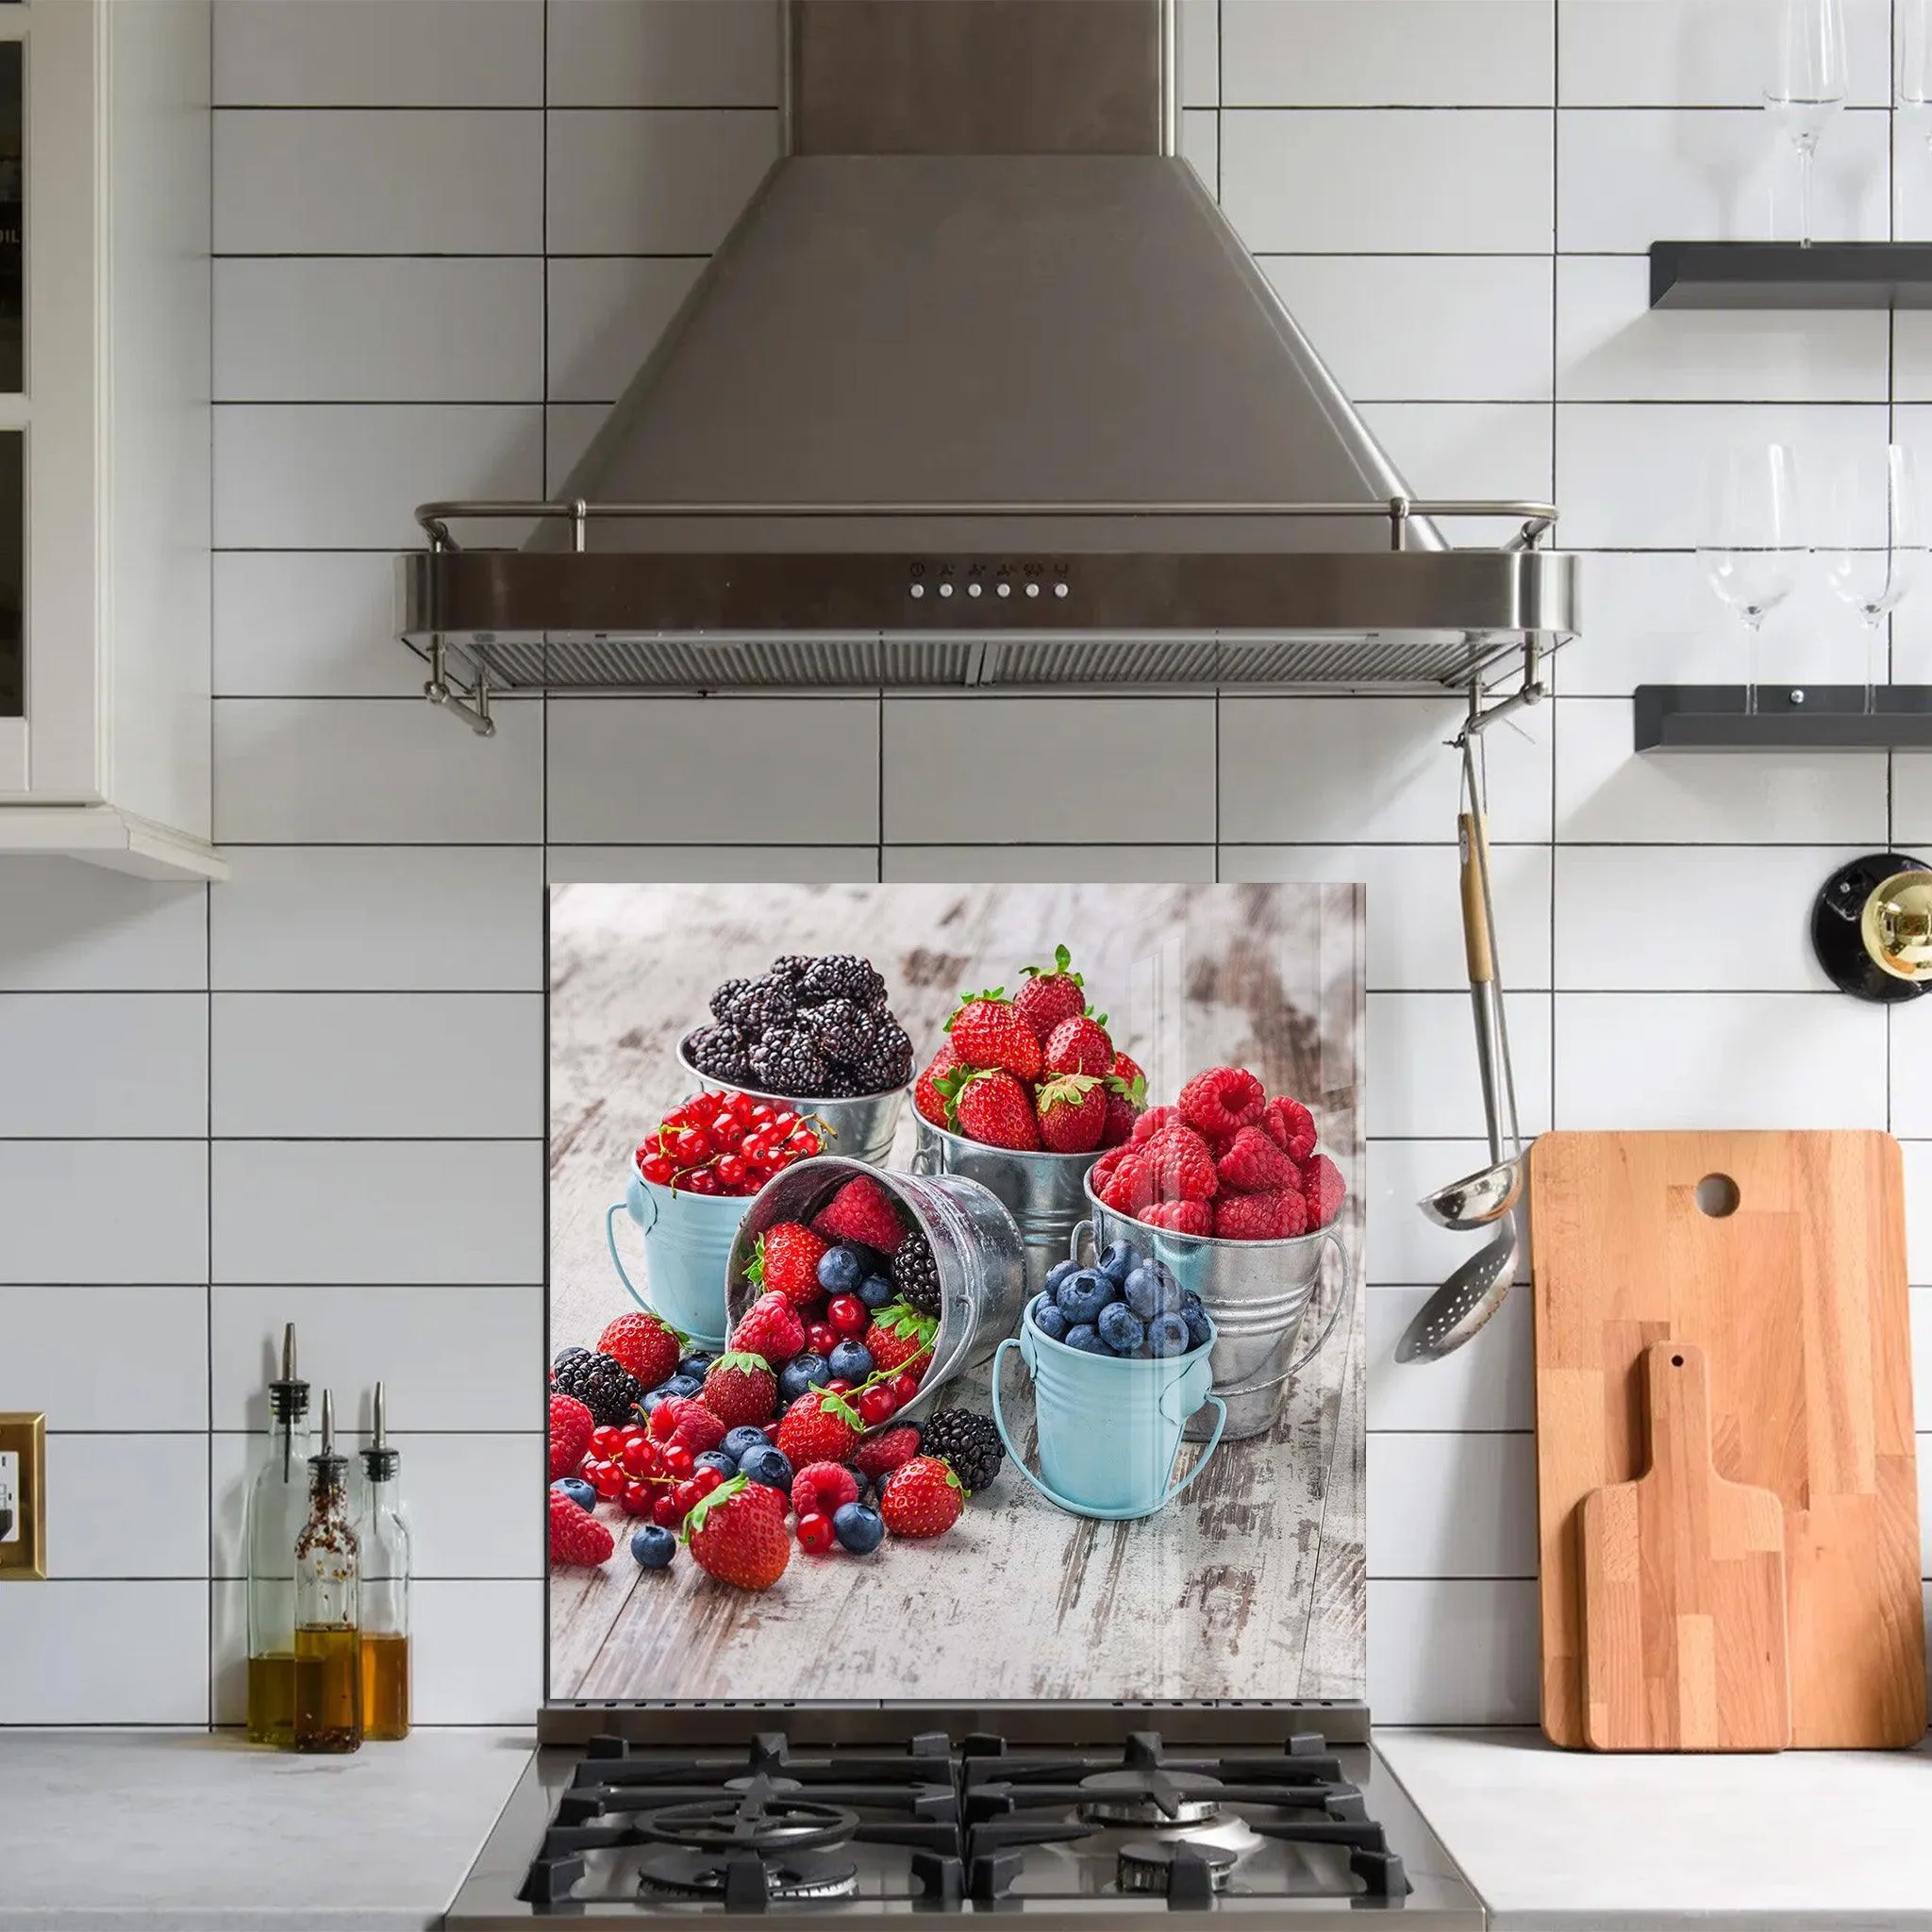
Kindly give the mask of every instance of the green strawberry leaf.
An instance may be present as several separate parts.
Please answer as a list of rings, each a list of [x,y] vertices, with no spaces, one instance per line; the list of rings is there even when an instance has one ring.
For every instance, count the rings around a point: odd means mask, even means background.
[[[1075,1074],[1064,1074],[1056,1075],[1040,1085],[1036,1091],[1037,1109],[1043,1116],[1048,1109],[1063,1107],[1080,1107],[1094,1088],[1103,1085],[1103,1076]]]
[[[938,1318],[923,1314],[902,1300],[896,1300],[876,1310],[874,1319],[874,1323],[898,1339],[914,1338],[923,1345],[930,1341],[939,1325]]]
[[[1144,1108],[1146,1089],[1145,1075],[1138,1073],[1131,1081],[1110,1074],[1107,1078],[1107,1084],[1111,1091],[1122,1095],[1137,1108]]]
[[[754,1258],[745,1271],[746,1280],[762,1290],[766,1274],[765,1253],[765,1238],[760,1234],[757,1239]]]
[[[1075,986],[1084,985],[1082,975],[1071,971],[1071,954],[1066,944],[1058,944],[1055,950],[1055,964],[1049,968],[1028,965],[1022,970],[1029,976],[1059,976],[1068,978]]]
[[[751,1487],[750,1478],[735,1475],[698,1500],[687,1516],[680,1536],[680,1541],[688,1545],[712,1510]]]
[[[844,1400],[843,1396],[828,1391],[821,1397],[820,1406],[822,1412],[838,1416],[855,1430],[863,1432],[864,1425],[857,1409]]]
[[[769,1365],[762,1357],[746,1351],[727,1351],[717,1358],[712,1365],[713,1369],[731,1370],[745,1374],[772,1374]]]

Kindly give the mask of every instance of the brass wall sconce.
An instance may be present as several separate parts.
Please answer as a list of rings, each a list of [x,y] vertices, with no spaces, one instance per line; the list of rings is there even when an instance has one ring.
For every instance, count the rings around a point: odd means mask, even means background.
[[[1863,1000],[1888,1004],[1911,1000],[1932,991],[1932,866],[1924,859],[1893,852],[1868,855],[1840,869],[1824,883],[1814,905],[1811,926],[1813,947],[1824,970],[1840,990]]]

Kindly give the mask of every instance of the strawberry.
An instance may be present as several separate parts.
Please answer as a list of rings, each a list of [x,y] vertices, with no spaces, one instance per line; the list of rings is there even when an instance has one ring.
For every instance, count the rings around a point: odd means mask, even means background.
[[[894,1301],[876,1310],[862,1340],[878,1371],[894,1372],[911,1363],[921,1373],[929,1357],[931,1342],[939,1325],[937,1319],[921,1313],[903,1301]]]
[[[655,1314],[638,1310],[620,1315],[607,1325],[598,1339],[595,1352],[613,1357],[646,1390],[654,1388],[674,1374],[684,1349],[678,1334]]]
[[[1157,1198],[1210,1200],[1218,1191],[1219,1182],[1210,1150],[1201,1137],[1186,1127],[1172,1127],[1163,1129],[1147,1142],[1141,1158],[1151,1171]]]
[[[829,1243],[800,1223],[779,1223],[765,1231],[758,1240],[753,1262],[746,1272],[747,1278],[765,1291],[780,1293],[796,1306],[805,1306],[819,1298],[823,1291],[817,1278],[817,1267]]]
[[[1081,974],[1072,972],[1070,950],[1063,944],[1056,946],[1054,967],[1027,966],[1023,970],[1027,978],[1012,998],[1014,1008],[1042,1044],[1060,1023],[1082,1015],[1086,1009]]]
[[[919,1075],[914,1088],[915,1108],[920,1115],[936,1125],[949,1129],[952,1124],[948,1113],[947,1103],[935,1083],[958,1065],[949,1041],[941,1044],[929,1066]]]
[[[856,1242],[871,1247],[882,1255],[891,1256],[904,1241],[908,1229],[890,1193],[879,1182],[868,1176],[858,1176],[847,1183],[813,1219],[810,1230],[828,1243]]]
[[[1061,1022],[1045,1044],[1041,1064],[1044,1074],[1080,1074],[1104,1078],[1111,1075],[1116,1054],[1106,1029],[1094,1020],[1084,1015]]]
[[[1317,1138],[1316,1126],[1310,1111],[1300,1102],[1286,1096],[1278,1096],[1266,1103],[1258,1124],[1296,1164],[1305,1163],[1315,1149]]]
[[[785,1499],[781,1491],[740,1476],[732,1477],[695,1503],[686,1520],[683,1535],[698,1566],[719,1580],[748,1591],[764,1591],[778,1580],[789,1561],[791,1543],[785,1528]]]
[[[1145,1207],[1139,1217],[1145,1224],[1170,1231],[1202,1237],[1214,1233],[1214,1208],[1208,1201],[1183,1200],[1158,1202]]]
[[[592,1566],[602,1564],[612,1555],[614,1544],[610,1529],[563,1493],[552,1491],[549,1498],[548,1530],[550,1560],[553,1564]]]
[[[960,1065],[979,1069],[1003,1069],[1023,1080],[1036,1079],[1041,1071],[1041,1042],[999,988],[987,992],[962,995],[962,1003],[946,1024],[954,1053]]]
[[[1147,1109],[1136,1120],[1131,1138],[1135,1143],[1143,1143],[1151,1139],[1155,1134],[1169,1126],[1181,1126],[1187,1124],[1178,1108],[1171,1106],[1161,1105]]]
[[[951,1099],[957,1131],[983,1144],[1023,1151],[1038,1151],[1041,1143],[1031,1098],[1026,1087],[1008,1071],[966,1072],[962,1069],[945,1076],[941,1091],[956,1079],[960,1081]]]
[[[727,1431],[725,1424],[698,1399],[672,1396],[659,1403],[651,1414],[648,1429],[650,1437],[660,1443],[676,1443],[688,1449],[694,1457],[718,1447]]]
[[[776,1379],[761,1355],[743,1351],[731,1351],[720,1356],[707,1372],[703,1385],[702,1405],[728,1427],[762,1424],[776,1413]]]
[[[1307,1226],[1310,1231],[1327,1226],[1337,1216],[1346,1192],[1343,1177],[1334,1162],[1326,1155],[1316,1155],[1303,1172],[1303,1191],[1306,1203]]]
[[[1224,1190],[1238,1192],[1276,1192],[1286,1190],[1299,1191],[1302,1182],[1299,1170],[1274,1139],[1259,1127],[1240,1128],[1216,1161],[1216,1171]]]
[[[1142,1069],[1126,1054],[1117,1051],[1111,1072],[1111,1080],[1117,1091],[1133,1104],[1137,1111],[1145,1105],[1146,1077]]]
[[[915,1539],[936,1537],[951,1527],[962,1511],[966,1492],[957,1474],[942,1458],[918,1455],[891,1473],[880,1493],[879,1510],[889,1530],[896,1536]]]
[[[1259,1078],[1244,1069],[1224,1066],[1207,1070],[1185,1083],[1178,1096],[1178,1107],[1186,1122],[1200,1132],[1230,1135],[1242,1125],[1253,1124],[1260,1120],[1266,1095]]]
[[[576,1474],[588,1451],[594,1420],[588,1407],[575,1397],[554,1392],[549,1397],[549,1471],[551,1478]]]
[[[774,1367],[788,1361],[806,1346],[806,1327],[798,1309],[784,1294],[768,1292],[759,1296],[730,1334],[729,1346],[732,1350],[759,1357]]]
[[[858,1483],[851,1470],[839,1463],[823,1461],[809,1464],[798,1471],[791,1485],[791,1497],[792,1511],[799,1517],[816,1513],[830,1520],[840,1507],[858,1500]]]
[[[1085,1153],[1098,1147],[1107,1121],[1109,1096],[1103,1081],[1095,1076],[1067,1073],[1041,1082],[1034,1093],[1041,1144],[1047,1151],[1061,1153]]]
[[[841,1395],[815,1388],[794,1401],[780,1419],[775,1437],[776,1445],[795,1469],[819,1461],[843,1462],[849,1459],[862,1434],[862,1424],[856,1409]]]
[[[1283,1191],[1265,1191],[1223,1196],[1213,1206],[1213,1234],[1217,1239],[1238,1241],[1282,1239],[1302,1232],[1303,1206],[1300,1194]]]
[[[862,1441],[853,1460],[860,1473],[876,1482],[919,1454],[922,1431],[915,1424],[902,1424],[887,1428]]]
[[[1139,1108],[1127,1095],[1113,1088],[1109,1081],[1107,1096],[1107,1106],[1099,1145],[1111,1148],[1124,1146],[1131,1141],[1133,1129],[1141,1116]]]

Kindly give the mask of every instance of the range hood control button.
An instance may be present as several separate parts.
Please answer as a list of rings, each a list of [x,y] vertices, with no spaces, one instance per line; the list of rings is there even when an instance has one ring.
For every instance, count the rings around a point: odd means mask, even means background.
[[[915,599],[923,599],[925,593],[924,586],[915,582],[910,588],[910,596]]]
[[[1055,584],[1055,595],[1058,598],[1065,599],[1069,594],[1069,586],[1064,580]]]

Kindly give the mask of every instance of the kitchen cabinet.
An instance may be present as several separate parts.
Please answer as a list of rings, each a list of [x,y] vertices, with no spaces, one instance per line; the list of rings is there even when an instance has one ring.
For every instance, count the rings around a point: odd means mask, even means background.
[[[0,10],[0,852],[58,853],[152,876],[225,876],[210,832],[210,25],[208,0],[25,0]]]

